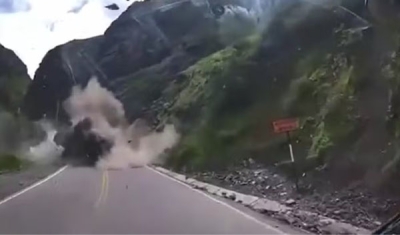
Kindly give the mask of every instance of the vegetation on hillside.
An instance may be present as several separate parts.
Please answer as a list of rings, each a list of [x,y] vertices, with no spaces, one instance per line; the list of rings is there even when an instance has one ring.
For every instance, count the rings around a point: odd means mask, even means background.
[[[30,81],[25,78],[20,77],[16,76],[9,76],[7,77],[0,78],[0,108],[8,112],[12,113],[16,115],[18,114],[26,91],[28,87]]]
[[[310,163],[328,165],[332,163],[339,170],[361,167],[366,171],[373,169],[379,173],[388,164],[398,164],[400,154],[391,154],[392,145],[398,138],[400,125],[397,119],[398,89],[398,53],[394,52],[386,65],[376,53],[376,39],[380,37],[378,29],[368,26],[352,26],[348,18],[336,18],[320,13],[279,30],[280,35],[267,33],[278,29],[271,26],[261,35],[257,33],[253,36],[237,42],[199,61],[184,72],[178,82],[172,83],[166,90],[171,104],[160,113],[161,123],[174,122],[183,134],[182,142],[173,151],[167,163],[176,168],[195,169],[221,169],[251,157],[267,163],[276,163],[289,161],[285,135],[277,135],[272,132],[272,120],[289,117],[299,117],[301,126],[298,131],[293,132],[297,162],[306,170]],[[370,100],[364,98],[377,84],[390,89],[392,115],[391,122],[379,119],[370,121],[372,108],[368,108]],[[377,127],[379,131],[373,138],[387,140],[380,133],[391,133],[390,125],[394,125],[394,136],[386,142],[387,150],[376,150],[385,155],[371,160],[369,156],[362,156],[362,152],[368,144],[367,140]],[[286,40],[288,35],[298,31],[302,31],[297,42]],[[376,99],[386,100],[385,93],[375,92]],[[318,24],[306,24],[309,20],[318,21]],[[273,24],[282,26],[282,22],[276,20]],[[327,26],[329,30],[318,30]],[[377,114],[384,117],[387,113]],[[282,37],[286,44],[282,46]]]
[[[17,171],[21,170],[29,165],[29,162],[24,161],[14,155],[10,154],[4,154],[0,155],[0,173],[6,173],[10,172]]]
[[[0,172],[14,171],[19,170],[28,165],[22,160],[20,155],[23,148],[35,143],[31,140],[39,140],[44,134],[40,127],[28,120],[25,116],[21,114],[20,109],[24,96],[31,81],[27,73],[25,65],[19,59],[12,51],[5,48],[0,45],[0,65],[1,69],[0,74]]]

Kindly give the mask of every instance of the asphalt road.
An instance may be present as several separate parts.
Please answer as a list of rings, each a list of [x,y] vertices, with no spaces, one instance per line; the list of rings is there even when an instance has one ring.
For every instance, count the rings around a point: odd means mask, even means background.
[[[0,233],[59,234],[82,233],[89,234],[93,233],[112,234],[140,233],[151,234],[180,234],[184,233],[193,234],[284,234],[267,221],[262,221],[242,211],[214,198],[171,179],[151,169],[144,168],[116,171],[104,171],[88,168],[73,168],[69,167],[57,175],[10,200],[0,203]]]

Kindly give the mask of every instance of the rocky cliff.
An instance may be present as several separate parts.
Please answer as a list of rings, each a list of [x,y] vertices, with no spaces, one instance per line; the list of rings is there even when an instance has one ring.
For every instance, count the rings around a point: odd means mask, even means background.
[[[0,45],[0,170],[3,170],[3,167],[7,168],[6,159],[11,159],[12,164],[18,161],[11,157],[10,153],[14,154],[18,150],[22,143],[27,143],[33,138],[41,138],[43,134],[37,126],[29,121],[21,114],[20,110],[26,90],[31,82],[31,80],[27,72],[27,69],[25,65],[12,50],[10,50]],[[7,152],[6,157],[2,156]]]
[[[25,65],[18,57],[14,52],[0,45],[0,108],[9,112],[16,113],[18,112],[27,88],[31,80],[27,73],[27,69]]]
[[[34,80],[26,95],[24,109],[28,116],[34,119],[39,119],[44,115],[55,117],[58,102],[62,103],[69,94],[72,86],[76,84],[85,86],[91,76],[96,76],[102,84],[112,90],[125,105],[129,118],[133,119],[142,115],[145,108],[161,95],[161,88],[167,84],[172,77],[199,59],[223,47],[217,37],[218,27],[218,12],[214,6],[210,6],[207,1],[185,1],[170,0],[166,1],[155,1],[135,2],[109,27],[103,35],[85,40],[73,41],[55,48],[46,55],[35,75]],[[238,2],[224,0],[223,4]],[[65,118],[62,109],[60,115]]]

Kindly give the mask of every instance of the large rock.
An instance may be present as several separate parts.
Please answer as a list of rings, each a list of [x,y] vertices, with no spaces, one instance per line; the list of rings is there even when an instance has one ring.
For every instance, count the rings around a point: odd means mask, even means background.
[[[58,144],[64,147],[62,155],[63,160],[71,164],[77,165],[94,166],[100,158],[106,156],[107,153],[109,153],[113,145],[113,143],[96,133],[92,131],[92,123],[90,119],[86,118],[80,122],[75,125],[72,129],[65,132],[61,132],[56,135],[54,141]]]

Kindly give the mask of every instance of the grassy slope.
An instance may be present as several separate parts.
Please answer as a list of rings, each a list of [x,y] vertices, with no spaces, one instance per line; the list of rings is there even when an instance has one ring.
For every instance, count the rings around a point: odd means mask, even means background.
[[[311,65],[304,65],[304,60],[298,61],[299,78],[291,80],[285,91],[280,96],[277,91],[268,92],[269,83],[274,83],[275,77],[265,78],[267,81],[260,82],[261,78],[253,71],[259,66],[254,56],[259,45],[257,40],[252,39],[238,46],[230,47],[204,59],[187,71],[188,81],[177,97],[169,113],[174,114],[180,120],[190,120],[190,130],[173,159],[179,165],[186,163],[195,167],[206,167],[223,165],[241,159],[240,150],[255,151],[259,150],[268,152],[269,148],[275,148],[274,153],[280,149],[275,147],[284,144],[282,136],[275,136],[271,131],[268,121],[293,114],[300,117],[302,121],[302,129],[297,133],[298,137],[308,148],[308,157],[319,157],[332,146],[353,130],[354,117],[352,116],[353,96],[352,80],[353,68],[341,55],[331,55]]]
[[[333,41],[327,44],[312,46],[300,53],[271,64],[261,57],[265,40],[256,36],[222,50],[198,62],[184,73],[184,81],[172,87],[175,93],[171,106],[163,114],[162,119],[176,123],[184,134],[183,140],[173,152],[168,163],[176,168],[207,169],[224,167],[249,157],[257,158],[268,163],[286,161],[288,157],[284,135],[274,135],[270,122],[283,117],[300,117],[302,128],[294,133],[295,147],[298,159],[307,168],[309,162],[320,164],[337,161],[344,162],[345,168],[360,165],[366,166],[370,161],[363,163],[363,155],[357,155],[359,150],[368,147],[368,142],[362,142],[369,124],[367,115],[364,118],[361,106],[368,107],[368,101],[363,100],[362,95],[366,87],[374,85],[364,80],[367,64],[364,60],[371,56],[364,49],[370,47],[369,40],[370,35],[365,32],[346,30],[342,27],[331,29]],[[390,163],[396,167],[400,155],[389,154],[381,159],[376,160],[378,168]],[[392,81],[397,84],[398,54],[393,59],[387,70],[391,71]],[[372,79],[385,79],[382,74]],[[400,124],[396,120],[397,134]],[[391,141],[396,142],[397,137],[393,136]],[[397,85],[390,88],[399,90]],[[389,128],[381,131],[391,132]],[[397,159],[396,163],[392,163],[393,159]],[[388,125],[383,121],[382,126]]]
[[[3,154],[1,155],[0,156],[0,173],[4,173],[22,170],[23,169],[26,167],[28,167],[30,163],[26,161],[24,161],[14,155],[10,154]]]

